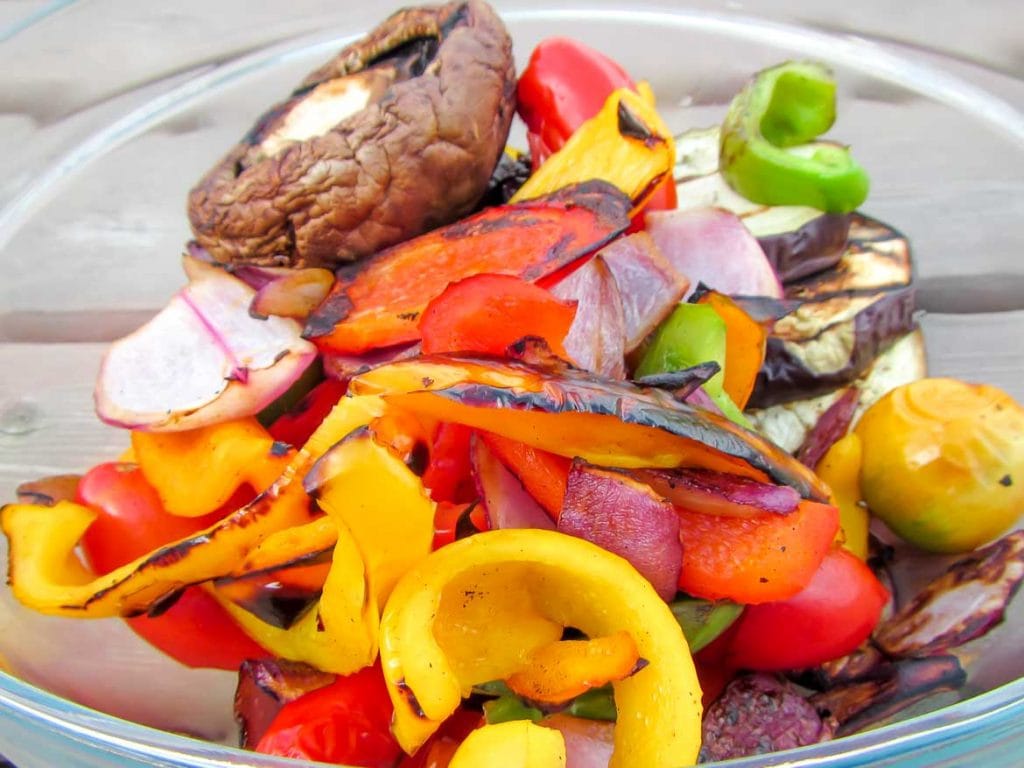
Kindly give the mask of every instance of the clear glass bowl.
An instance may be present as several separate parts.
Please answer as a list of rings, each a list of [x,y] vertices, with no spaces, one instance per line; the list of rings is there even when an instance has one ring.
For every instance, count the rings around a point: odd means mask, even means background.
[[[254,117],[351,36],[375,23],[395,2],[351,10],[308,0],[287,5],[185,3],[159,10],[113,0],[88,4],[51,3],[0,32],[0,88],[12,106],[0,118],[0,395],[0,500],[10,500],[19,480],[79,470],[119,454],[126,436],[92,418],[90,389],[103,343],[126,332],[162,305],[182,281],[177,256],[189,234],[183,205],[188,188],[248,127]],[[840,79],[840,119],[833,134],[850,143],[872,175],[874,189],[865,209],[908,234],[915,250],[931,372],[987,381],[1024,400],[1024,193],[1024,85],[994,45],[975,48],[996,69],[979,67],[950,25],[978,35],[977,19],[935,8],[941,40],[923,40],[913,25],[915,10],[895,14],[890,41],[816,29],[850,27],[849,14],[836,2],[815,8],[812,27],[779,21],[791,4],[770,3],[775,19],[746,15],[740,4],[706,1],[688,9],[648,4],[624,10],[613,3],[573,4],[541,11],[513,0],[501,3],[522,63],[537,40],[555,34],[570,34],[614,55],[634,75],[651,80],[668,123],[678,130],[717,123],[733,93],[754,70],[787,58],[806,57],[830,62]],[[0,674],[0,750],[21,768],[48,767],[298,765],[123,721],[96,709],[230,742],[231,674],[177,670],[138,646],[118,622],[66,622],[29,614],[4,589],[0,594],[0,651],[17,677]],[[963,691],[926,701],[900,722],[828,744],[731,763],[737,766],[1018,766],[1024,763],[1024,656],[1018,650],[1024,611],[1018,604],[995,634],[963,649],[970,679]],[[891,8],[873,0],[857,21],[862,32],[885,32]],[[1002,40],[1011,28],[1012,0],[1003,0],[1005,26],[993,19],[990,37]],[[921,582],[939,564],[914,560],[904,579]],[[94,661],[109,651],[115,663]],[[90,710],[60,696],[90,703]]]

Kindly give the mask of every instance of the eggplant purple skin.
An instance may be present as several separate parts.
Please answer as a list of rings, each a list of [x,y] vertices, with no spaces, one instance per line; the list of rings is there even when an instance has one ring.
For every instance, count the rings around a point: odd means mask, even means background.
[[[899,290],[889,291],[876,302],[858,313],[852,321],[853,348],[846,363],[837,369],[825,373],[811,370],[787,350],[785,339],[772,335],[767,340],[765,361],[759,374],[748,407],[759,408],[825,394],[850,383],[867,370],[878,355],[894,340],[914,330],[917,326],[915,318],[916,305],[914,288],[908,287]]]
[[[188,210],[195,238],[219,262],[302,267],[331,266],[353,261],[470,213],[482,197],[503,150],[514,111],[516,81],[510,36],[496,13],[482,0],[401,10],[362,39],[345,48],[327,64],[310,74],[289,100],[268,110],[245,138],[205,175],[189,195]],[[265,158],[261,144],[265,132],[314,88],[335,79],[366,71],[382,63],[401,73],[379,99],[340,121],[326,133],[285,147]]]
[[[824,394],[851,383],[894,341],[915,329],[916,300],[911,255],[907,239],[895,229],[861,214],[850,214],[849,240],[840,261],[831,268],[785,285],[785,301],[770,303],[750,301],[743,304],[771,315],[778,311],[787,311],[786,315],[777,318],[767,341],[765,359],[748,406],[752,408],[762,408]],[[862,302],[872,299],[850,318],[837,320],[850,312],[845,302]],[[820,369],[809,362],[813,352],[825,361]],[[823,352],[825,341],[831,339],[835,346],[830,355]],[[835,355],[841,352],[846,358],[841,365],[836,365]]]
[[[769,262],[784,284],[798,280],[835,266],[841,260],[851,225],[851,216],[847,214],[832,214],[824,213],[795,230],[774,235],[761,236],[757,238]]]

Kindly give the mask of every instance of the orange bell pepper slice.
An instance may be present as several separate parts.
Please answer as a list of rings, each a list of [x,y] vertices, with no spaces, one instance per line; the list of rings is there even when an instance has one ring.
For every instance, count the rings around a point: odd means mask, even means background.
[[[530,700],[553,704],[561,704],[592,689],[614,681],[621,681],[635,672],[641,660],[635,641],[627,631],[619,631],[608,636],[585,640],[561,640],[535,649],[529,656],[527,666],[505,679],[512,692]]]
[[[712,290],[704,293],[698,301],[712,307],[726,325],[726,345],[722,387],[739,409],[743,409],[752,394],[758,374],[764,361],[768,331],[727,295]]]

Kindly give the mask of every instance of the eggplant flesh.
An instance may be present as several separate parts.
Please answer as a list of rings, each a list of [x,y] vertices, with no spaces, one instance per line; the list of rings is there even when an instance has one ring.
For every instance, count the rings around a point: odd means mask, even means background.
[[[677,163],[674,170],[677,186],[677,208],[682,210],[705,207],[720,207],[737,215],[758,241],[779,278],[785,284],[835,265],[842,257],[852,217],[844,214],[828,214],[814,208],[802,206],[766,206],[747,200],[732,189],[718,171],[719,129],[715,128],[690,131],[676,137]]]
[[[858,214],[852,218],[849,241],[840,261],[830,269],[786,286],[786,299],[799,302],[795,308],[774,322],[767,343],[765,360],[750,401],[751,407],[761,408],[823,394],[856,380],[892,342],[915,328],[915,301],[910,250],[906,238],[881,223]]]
[[[901,337],[876,359],[868,370],[853,383],[860,391],[860,400],[853,417],[853,425],[868,407],[897,386],[922,378],[927,375],[924,340],[920,329]],[[747,415],[758,431],[787,451],[794,452],[802,445],[810,431],[822,415],[841,395],[842,391],[834,391],[826,394],[748,411]]]

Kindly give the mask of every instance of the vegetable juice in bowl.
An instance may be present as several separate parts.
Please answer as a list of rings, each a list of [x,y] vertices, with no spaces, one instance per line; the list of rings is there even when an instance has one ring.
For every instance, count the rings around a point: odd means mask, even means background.
[[[705,127],[713,121],[708,121],[701,123],[696,123],[688,121],[679,126],[679,128],[696,127]],[[890,218],[886,223],[893,225],[899,229],[902,225],[901,221]],[[637,71],[635,67],[630,67],[630,70],[638,76],[643,76],[645,73],[641,70]],[[769,64],[778,59],[775,58],[764,60],[764,64]],[[116,455],[114,451],[112,451],[106,455],[110,458]],[[860,147],[860,141],[855,144],[855,152]],[[720,119],[722,113],[724,113],[724,109],[719,110],[718,118]],[[747,71],[752,71],[757,67],[753,67]],[[77,465],[69,465],[69,467],[74,466],[79,466]],[[867,209],[871,210],[870,205]],[[608,50],[613,51],[613,49],[605,49]],[[524,55],[523,61],[525,61],[525,57]],[[189,183],[194,180],[193,178]],[[236,131],[237,134],[240,131]],[[843,138],[847,138],[844,135]]]

